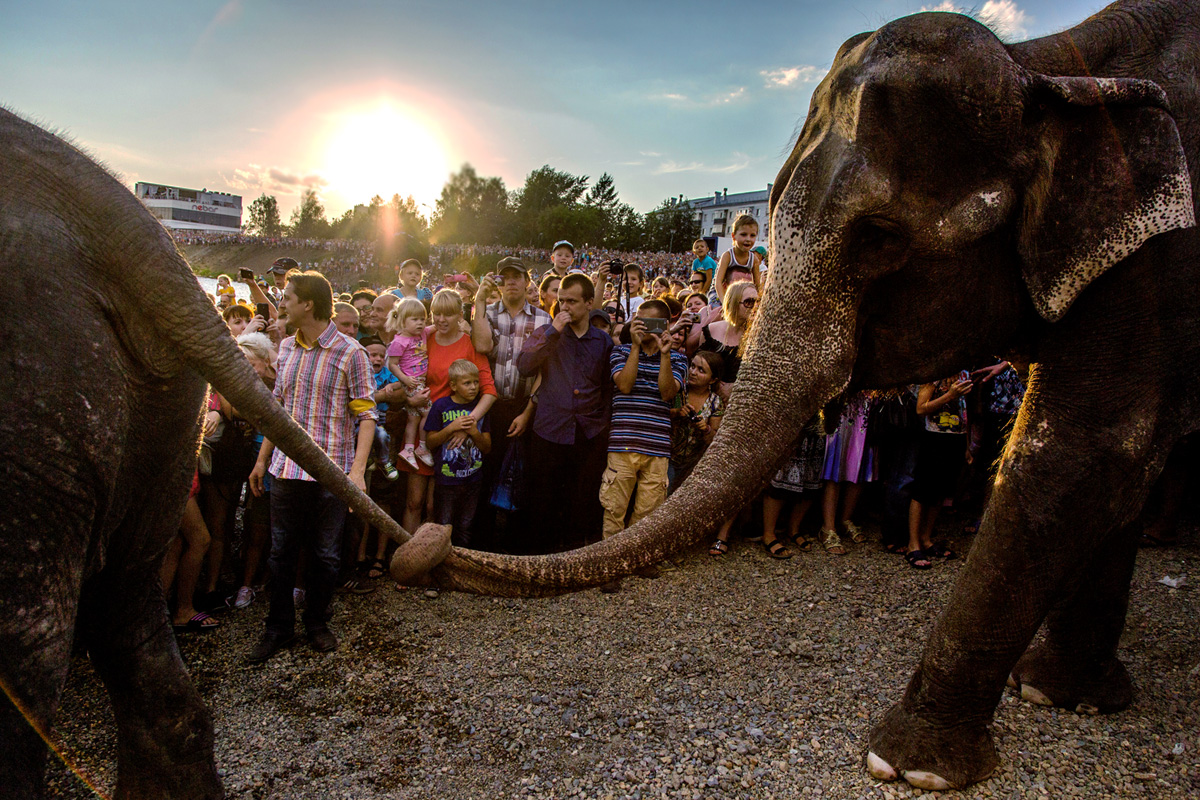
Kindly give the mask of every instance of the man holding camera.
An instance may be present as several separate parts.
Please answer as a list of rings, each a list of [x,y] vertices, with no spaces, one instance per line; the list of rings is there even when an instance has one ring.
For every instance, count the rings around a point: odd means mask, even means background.
[[[609,359],[611,374],[616,390],[612,399],[612,415],[606,469],[601,483],[599,497],[604,510],[603,535],[607,539],[623,530],[630,499],[636,487],[638,493],[630,524],[638,522],[666,499],[668,482],[667,472],[671,450],[670,408],[673,400],[686,384],[687,358],[670,350],[666,331],[671,313],[663,301],[654,299],[642,303],[630,325],[630,344],[614,346]],[[602,591],[613,592],[620,590],[620,580],[601,586]],[[657,577],[657,569],[651,568],[643,573],[645,577]]]

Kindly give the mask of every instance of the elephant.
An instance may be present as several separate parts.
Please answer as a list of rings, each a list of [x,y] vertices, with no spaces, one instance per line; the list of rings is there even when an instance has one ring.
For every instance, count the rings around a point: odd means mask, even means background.
[[[496,594],[533,595],[575,590],[630,573],[700,539],[761,489],[801,427],[829,400],[850,391],[932,382],[998,354],[1020,353],[1032,362],[1028,393],[998,467],[993,495],[973,547],[901,700],[873,725],[865,760],[871,775],[928,789],[960,788],[991,775],[999,761],[988,727],[1007,683],[1028,699],[1082,712],[1113,712],[1130,704],[1133,684],[1115,653],[1124,622],[1135,555],[1138,513],[1175,442],[1196,429],[1200,368],[1200,246],[1194,201],[1200,149],[1200,3],[1195,0],[1134,0],[1114,4],[1063,33],[1008,46],[969,16],[937,12],[911,15],[845,41],[812,97],[809,113],[770,193],[770,270],[721,430],[690,478],[656,511],[617,537],[566,554],[519,558],[454,550],[432,574],[445,587]]]
[[[4,316],[0,327],[6,355],[0,365],[0,380],[7,386],[0,403],[0,591],[0,687],[0,786],[9,798],[42,795],[46,749],[75,641],[85,647],[110,697],[118,729],[117,798],[220,798],[224,792],[214,764],[212,718],[187,676],[168,619],[157,567],[177,530],[196,466],[202,408],[209,382],[274,442],[359,514],[403,544],[401,557],[424,571],[446,555],[448,532],[435,530],[412,538],[358,490],[281,408],[249,365],[164,228],[123,185],[69,143],[0,108],[0,270],[11,299],[23,302],[22,312]]]

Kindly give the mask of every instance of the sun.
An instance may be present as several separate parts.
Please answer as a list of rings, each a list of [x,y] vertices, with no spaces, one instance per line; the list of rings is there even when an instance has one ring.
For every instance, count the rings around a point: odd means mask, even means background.
[[[389,103],[382,103],[366,111],[352,111],[339,114],[327,147],[322,171],[330,190],[338,193],[351,205],[368,202],[376,194],[387,200],[395,194],[405,197],[412,195],[418,203],[433,204],[451,172],[444,147],[436,127],[417,114]]]

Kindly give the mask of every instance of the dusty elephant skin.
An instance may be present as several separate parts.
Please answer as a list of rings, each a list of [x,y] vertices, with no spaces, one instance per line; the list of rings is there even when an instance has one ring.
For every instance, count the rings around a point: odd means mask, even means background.
[[[213,763],[211,717],[186,675],[168,620],[157,567],[178,526],[195,467],[206,380],[215,386],[271,439],[359,513],[402,542],[409,537],[349,481],[275,402],[248,364],[165,231],[127,189],[68,144],[0,108],[0,270],[9,293],[28,309],[46,309],[71,336],[69,346],[48,351],[45,325],[30,324],[28,315],[7,314],[0,325],[5,354],[0,366],[0,498],[0,612],[0,687],[0,792],[7,797],[41,797],[47,737],[65,681],[73,638],[83,642],[110,696],[119,732],[119,775],[115,795],[124,798],[218,798],[224,794]]]
[[[621,536],[567,555],[520,560],[456,550],[435,574],[444,585],[484,592],[533,595],[582,588],[628,572],[711,532],[728,511],[755,495],[800,424],[840,390],[933,381],[998,353],[1017,351],[1033,357],[1032,380],[971,559],[934,630],[904,697],[871,732],[868,765],[874,775],[932,789],[963,786],[988,776],[998,764],[988,725],[1007,681],[1019,684],[1025,697],[1081,711],[1114,711],[1133,697],[1128,675],[1115,654],[1126,611],[1138,513],[1173,444],[1195,428],[1200,331],[1200,246],[1193,200],[1200,146],[1200,2],[1120,2],[1061,35],[1009,46],[968,17],[941,13],[916,14],[846,41],[817,91],[795,149],[776,181],[772,199],[771,274],[736,389],[719,435],[691,479],[655,513]],[[1048,637],[1036,651],[1024,652],[1044,622]]]

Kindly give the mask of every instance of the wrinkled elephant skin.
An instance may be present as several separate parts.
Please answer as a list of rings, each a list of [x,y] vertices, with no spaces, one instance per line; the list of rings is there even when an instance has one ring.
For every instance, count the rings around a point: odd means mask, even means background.
[[[921,13],[847,40],[814,93],[808,118],[771,194],[770,273],[724,424],[691,478],[655,512],[621,535],[569,554],[523,559],[455,550],[433,575],[441,584],[474,591],[531,595],[584,588],[634,570],[710,533],[729,512],[755,496],[802,424],[839,391],[934,381],[1009,351],[1033,360],[1028,393],[1003,459],[980,533],[901,702],[878,721],[871,733],[867,768],[880,779],[904,778],[925,789],[961,787],[988,776],[999,762],[988,727],[1007,681],[1025,686],[1024,694],[1071,709],[1111,712],[1132,699],[1129,675],[1116,657],[1134,561],[1137,516],[1173,445],[1196,428],[1200,362],[1200,248],[1194,201],[1200,137],[1200,1],[1118,3],[1063,34],[1007,46],[979,23],[959,14]],[[1044,623],[1045,643],[1025,652]]]
[[[176,534],[195,468],[206,381],[214,386],[275,443],[371,523],[402,542],[408,535],[354,487],[274,400],[247,362],[165,231],[127,189],[68,144],[0,108],[0,270],[8,292],[30,312],[3,316],[0,331],[5,353],[0,365],[0,489],[0,687],[0,794],[6,797],[41,797],[48,736],[68,670],[72,641],[78,636],[110,696],[118,728],[118,798],[217,798],[224,794],[214,766],[212,718],[186,675],[169,622],[157,571],[166,547]]]

